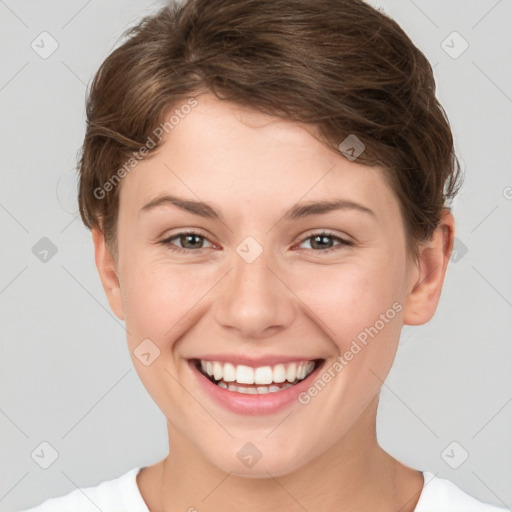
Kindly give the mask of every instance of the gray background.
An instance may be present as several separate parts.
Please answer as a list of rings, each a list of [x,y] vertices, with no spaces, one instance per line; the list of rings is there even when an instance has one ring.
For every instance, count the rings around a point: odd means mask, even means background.
[[[28,507],[81,486],[88,486],[118,476],[134,466],[154,463],[167,453],[166,421],[139,381],[126,348],[123,325],[110,312],[94,266],[92,239],[77,217],[75,166],[85,127],[84,104],[86,85],[99,65],[119,42],[119,36],[128,25],[163,5],[145,0],[73,0],[68,2],[0,0],[1,67],[0,71],[1,143],[0,219],[2,234],[0,276],[1,333],[0,458],[0,512]],[[512,1],[502,0],[462,1],[391,0],[372,2],[397,20],[435,66],[438,94],[450,118],[467,181],[455,204],[459,259],[451,261],[437,316],[425,327],[405,327],[395,365],[383,387],[377,432],[382,446],[405,463],[449,479],[478,498],[510,508],[512,504],[512,378],[510,370],[512,351],[511,220],[512,200],[511,149],[512,75],[511,38]],[[44,456],[36,457],[44,440],[58,452],[58,459],[46,470],[39,465],[50,462],[51,450],[43,446]],[[44,59],[31,47],[32,41],[39,52],[51,50],[52,39],[39,35],[46,30],[59,45],[55,52]],[[463,54],[464,41],[451,33],[456,30],[470,46]]]

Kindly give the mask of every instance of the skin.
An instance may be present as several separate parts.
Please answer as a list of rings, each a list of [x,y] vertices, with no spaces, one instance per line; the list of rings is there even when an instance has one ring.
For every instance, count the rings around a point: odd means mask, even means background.
[[[150,511],[250,511],[273,510],[413,511],[424,483],[422,474],[392,458],[377,444],[376,417],[380,388],[393,363],[402,325],[426,324],[435,313],[453,243],[454,219],[448,211],[416,261],[408,256],[398,200],[383,178],[383,169],[360,165],[327,148],[313,137],[311,127],[270,117],[203,94],[197,97],[198,105],[172,130],[158,152],[142,161],[122,180],[117,231],[117,258],[112,256],[99,229],[93,229],[96,263],[112,311],[126,322],[128,344],[133,362],[142,382],[167,419],[170,453],[165,459],[140,471],[136,481]],[[274,415],[246,416],[232,412],[213,402],[198,385],[186,359],[208,353],[232,353],[256,357],[274,354],[326,359],[326,368],[348,349],[352,341],[398,301],[403,308],[306,406],[297,403]],[[341,198],[350,200],[374,211],[374,215],[351,209],[338,210],[289,221],[282,216],[297,203]],[[210,203],[225,220],[207,219],[168,204],[140,212],[144,205],[165,193]],[[150,366],[144,366],[132,352],[147,337],[159,347],[160,355]],[[250,235],[264,250],[250,265],[236,253],[237,246]],[[250,469],[235,456],[244,443],[253,442],[263,457]],[[332,237],[322,247],[310,237],[324,229],[354,244],[344,245]],[[206,238],[189,241],[177,237],[166,245],[159,242],[192,228]],[[189,252],[176,254],[169,247],[173,245]]]

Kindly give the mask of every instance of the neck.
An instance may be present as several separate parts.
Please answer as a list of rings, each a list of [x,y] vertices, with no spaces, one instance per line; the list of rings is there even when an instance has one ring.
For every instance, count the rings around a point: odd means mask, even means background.
[[[419,498],[423,484],[423,477],[421,473],[401,464],[382,449],[377,442],[375,421],[378,402],[377,396],[351,430],[331,448],[295,471],[280,477],[256,478],[240,477],[223,471],[207,461],[172,424],[168,423],[170,454],[157,465],[152,477],[151,490],[148,483],[145,499],[151,512],[197,511],[206,512],[227,512],[273,510],[284,512],[302,512],[306,510],[339,510],[345,512],[368,510],[412,512]]]

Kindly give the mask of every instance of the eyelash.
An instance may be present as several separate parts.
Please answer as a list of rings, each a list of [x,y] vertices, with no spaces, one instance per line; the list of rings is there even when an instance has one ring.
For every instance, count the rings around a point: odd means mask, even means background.
[[[319,253],[329,253],[340,249],[345,246],[345,247],[354,246],[353,242],[344,239],[328,231],[321,231],[310,234],[301,241],[299,245],[305,241],[317,237],[329,237],[336,241],[340,242],[338,246],[336,246],[322,250],[309,249]],[[176,253],[188,253],[200,251],[207,248],[193,249],[187,249],[181,248],[171,243],[171,241],[185,235],[193,235],[203,239],[208,240],[205,236],[197,232],[190,231],[174,234],[170,237],[160,242],[163,245],[167,246],[172,251]]]

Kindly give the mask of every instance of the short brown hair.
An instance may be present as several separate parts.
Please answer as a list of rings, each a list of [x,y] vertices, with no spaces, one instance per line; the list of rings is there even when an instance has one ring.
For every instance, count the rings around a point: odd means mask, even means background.
[[[125,32],[126,41],[105,60],[94,77],[87,100],[87,128],[80,161],[79,205],[82,218],[87,227],[99,226],[111,246],[115,241],[119,186],[111,180],[126,175],[126,162],[147,143],[169,109],[196,94],[208,91],[223,99],[285,119],[315,125],[324,143],[334,150],[351,133],[364,143],[365,149],[357,162],[369,165],[382,165],[400,203],[409,250],[416,256],[420,242],[428,240],[440,221],[442,211],[457,192],[461,183],[461,170],[454,152],[452,134],[445,112],[435,96],[435,83],[430,63],[394,20],[360,0],[190,0],[182,4],[170,4]],[[159,141],[147,154],[160,146]]]

